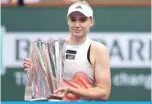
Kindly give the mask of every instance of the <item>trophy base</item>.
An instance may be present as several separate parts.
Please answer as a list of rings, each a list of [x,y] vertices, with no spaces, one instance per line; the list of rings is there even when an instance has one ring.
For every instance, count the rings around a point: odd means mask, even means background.
[[[52,96],[51,94],[48,98],[47,96],[48,100],[49,101],[63,101],[63,98],[52,94]]]
[[[25,101],[63,101],[62,97],[57,96],[52,94],[53,95],[51,95],[44,97],[34,98],[26,97]]]
[[[64,100],[54,99],[50,99],[47,101],[51,102],[55,101],[53,102],[59,102]]]
[[[35,98],[33,99],[28,100],[30,101],[48,101],[48,99],[46,98]]]

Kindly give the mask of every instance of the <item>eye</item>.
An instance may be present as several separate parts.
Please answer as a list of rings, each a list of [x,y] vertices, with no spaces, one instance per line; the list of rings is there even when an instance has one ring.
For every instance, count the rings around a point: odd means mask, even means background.
[[[87,18],[80,18],[80,22],[84,22],[87,21]]]
[[[70,18],[71,21],[74,22],[77,20],[74,18]]]

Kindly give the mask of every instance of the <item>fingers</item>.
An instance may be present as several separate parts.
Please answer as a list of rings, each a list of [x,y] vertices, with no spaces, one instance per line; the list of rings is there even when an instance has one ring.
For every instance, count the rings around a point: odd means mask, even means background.
[[[63,96],[59,95],[51,94],[53,95],[48,96],[47,99],[57,99],[62,100],[63,98]]]
[[[69,93],[67,92],[69,92],[69,88],[67,87],[61,87],[54,91],[55,94],[57,94],[61,92]]]
[[[26,72],[30,70],[29,68],[24,68],[25,73]]]
[[[64,88],[62,87],[60,88],[59,88],[53,92],[55,93],[56,94],[57,94],[64,91]]]
[[[31,60],[27,58],[26,57],[23,64],[24,66],[24,71],[27,71],[33,67]]]
[[[55,98],[53,99],[59,99],[59,98],[63,99],[64,97],[68,92],[68,89],[70,88],[65,87],[61,87],[54,91],[54,94],[53,94],[46,98],[51,99]]]
[[[29,58],[26,58],[25,57],[24,62],[31,63],[32,63],[30,59]]]

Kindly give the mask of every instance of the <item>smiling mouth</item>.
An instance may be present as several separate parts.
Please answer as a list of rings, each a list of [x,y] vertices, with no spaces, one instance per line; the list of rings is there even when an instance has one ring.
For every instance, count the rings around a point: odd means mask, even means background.
[[[75,30],[74,29],[75,33],[78,33],[82,31],[78,30]]]

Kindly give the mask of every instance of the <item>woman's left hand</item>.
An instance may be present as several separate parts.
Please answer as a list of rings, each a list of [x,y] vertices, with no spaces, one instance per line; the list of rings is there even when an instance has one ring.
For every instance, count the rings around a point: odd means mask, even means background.
[[[61,87],[54,91],[54,94],[53,94],[48,97],[48,99],[63,99],[67,94],[68,93],[70,92],[70,88],[66,87]]]
[[[54,95],[55,94],[63,98],[66,94],[67,95],[68,92],[69,94],[70,90],[68,87],[62,87],[58,88],[58,89],[54,91]]]

